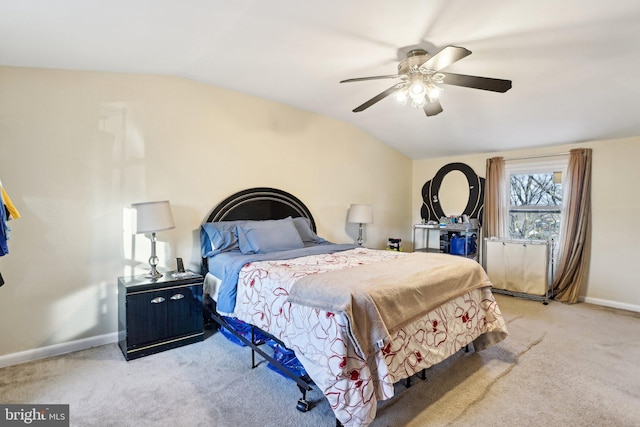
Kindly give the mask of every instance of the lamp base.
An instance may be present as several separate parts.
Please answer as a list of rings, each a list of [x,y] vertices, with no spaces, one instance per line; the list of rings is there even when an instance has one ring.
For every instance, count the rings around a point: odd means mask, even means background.
[[[359,225],[358,237],[357,240],[357,244],[360,246],[362,246],[363,242],[363,225],[361,222]]]
[[[149,273],[145,275],[145,278],[153,279],[157,279],[164,276],[163,275],[163,274],[154,269],[149,272]]]
[[[157,267],[159,261],[156,255],[156,236],[154,231],[151,237],[151,257],[149,258],[150,272],[144,277],[152,279],[157,279],[163,276],[163,273],[158,272]]]

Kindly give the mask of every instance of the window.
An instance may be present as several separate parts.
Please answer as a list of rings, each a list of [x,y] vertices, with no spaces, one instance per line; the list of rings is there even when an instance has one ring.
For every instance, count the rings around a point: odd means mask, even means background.
[[[566,173],[568,159],[548,161],[520,161],[506,164],[505,168],[508,179],[509,204],[508,209],[508,224],[507,228],[510,238],[519,239],[553,240],[558,241],[562,222],[563,202],[563,188],[562,181]]]

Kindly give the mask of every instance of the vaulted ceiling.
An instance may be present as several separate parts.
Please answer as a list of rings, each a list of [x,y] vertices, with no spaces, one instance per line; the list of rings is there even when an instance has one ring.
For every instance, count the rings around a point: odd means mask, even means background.
[[[325,0],[318,2],[287,0],[54,0],[0,0],[0,65],[176,75],[268,99],[351,123],[414,159],[525,148],[640,135],[640,116],[637,105],[640,94],[640,0],[470,0]],[[513,88],[504,94],[445,85],[440,100],[445,112],[428,118],[421,109],[401,105],[391,96],[363,111],[355,114],[352,109],[393,85],[393,79],[340,84],[340,79],[396,73],[398,63],[413,46],[434,53],[448,45],[463,46],[473,53],[448,67],[445,71],[513,80]]]

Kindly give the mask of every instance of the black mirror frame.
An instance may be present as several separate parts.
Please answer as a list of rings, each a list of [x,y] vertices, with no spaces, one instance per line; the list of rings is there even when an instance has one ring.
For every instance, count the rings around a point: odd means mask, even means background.
[[[469,186],[469,198],[466,206],[463,212],[470,218],[477,218],[480,224],[482,224],[482,216],[484,204],[484,194],[485,178],[480,177],[475,173],[471,167],[463,163],[455,162],[443,166],[436,174],[433,179],[426,182],[422,188],[422,192],[423,204],[421,208],[421,218],[426,221],[439,221],[440,218],[446,216],[440,204],[440,199],[439,195],[440,187],[445,176],[452,171],[460,171],[466,176]]]

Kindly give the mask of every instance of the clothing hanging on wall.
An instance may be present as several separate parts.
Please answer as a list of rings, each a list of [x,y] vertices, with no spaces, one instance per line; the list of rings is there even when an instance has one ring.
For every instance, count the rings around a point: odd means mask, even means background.
[[[5,206],[7,220],[16,219],[20,218],[20,214],[13,204],[9,196],[4,188],[0,181],[0,190],[2,195],[2,199]]]
[[[0,200],[0,216],[1,214],[0,223],[0,256],[5,255],[8,251],[7,239],[5,223],[6,218],[5,214],[4,203]],[[0,272],[0,286],[4,285],[4,280]],[[0,198],[1,200],[1,192],[0,194]]]
[[[20,218],[20,214],[13,204],[0,180],[0,256],[3,256],[9,253],[8,244],[10,228],[8,225],[8,221]],[[0,272],[0,287],[5,283]]]
[[[9,235],[9,229],[7,223],[8,218],[6,214],[7,210],[5,210],[5,205],[3,200],[1,200],[0,207],[0,256],[5,256],[8,252],[8,244],[7,242],[9,238],[8,233]],[[0,199],[4,199],[0,195]]]

